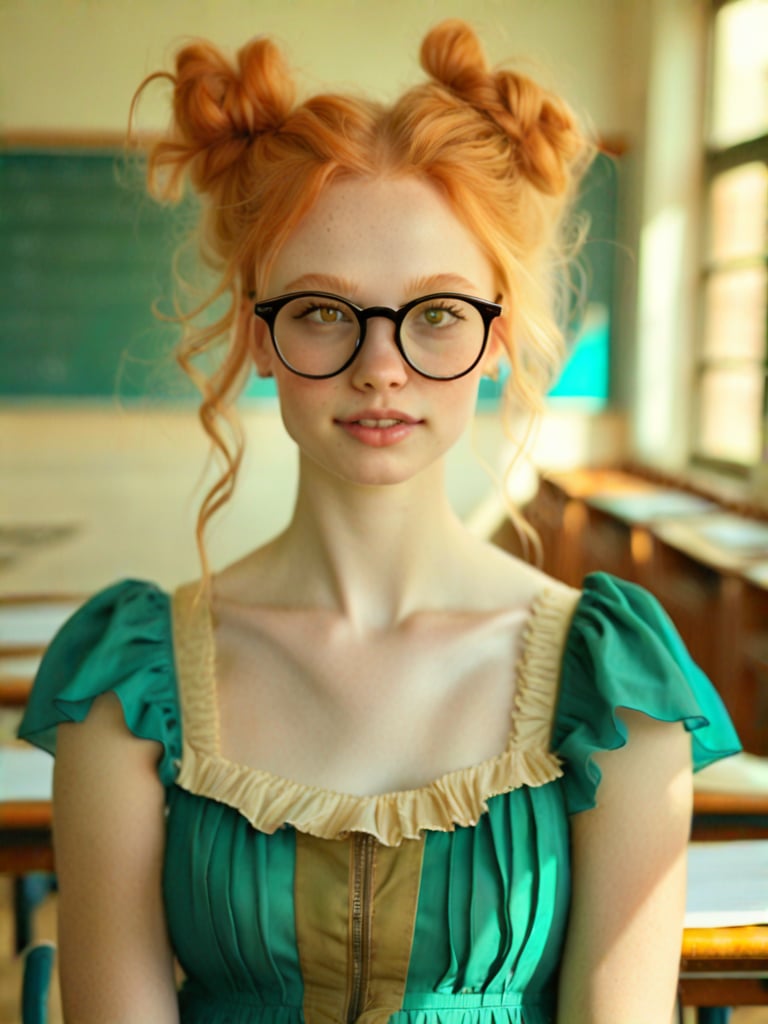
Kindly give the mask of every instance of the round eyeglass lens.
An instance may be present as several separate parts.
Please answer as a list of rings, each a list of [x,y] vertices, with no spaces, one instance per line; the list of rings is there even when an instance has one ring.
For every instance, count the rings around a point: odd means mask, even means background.
[[[353,355],[359,338],[359,323],[353,309],[343,302],[323,296],[304,295],[294,299],[281,308],[276,317],[274,327],[275,342],[281,356],[292,368],[300,373],[318,377],[333,374],[341,369]]]
[[[485,338],[485,327],[482,315],[474,306],[463,300],[448,296],[438,297],[428,299],[409,310],[403,322],[401,330],[401,345],[411,364],[417,369],[433,378],[450,378],[465,373],[475,365],[481,353]]]

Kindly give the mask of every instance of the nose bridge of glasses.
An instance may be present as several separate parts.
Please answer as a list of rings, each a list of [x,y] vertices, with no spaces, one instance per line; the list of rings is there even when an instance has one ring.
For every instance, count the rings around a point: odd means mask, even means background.
[[[362,332],[366,332],[368,325],[368,321],[374,319],[385,319],[392,322],[398,331],[403,318],[401,311],[389,307],[381,306],[372,306],[358,311],[357,315],[361,325]]]
[[[373,306],[357,311],[357,316],[360,327],[360,345],[369,333],[369,321],[384,320],[390,321],[394,329],[387,328],[386,338],[390,341],[394,341],[398,348],[400,328],[404,317],[402,311],[383,306]]]
[[[400,337],[400,327],[404,318],[402,311],[383,306],[376,306],[357,311],[359,326],[359,338],[356,359],[358,373],[393,374],[398,380],[404,372],[409,361],[403,349]]]

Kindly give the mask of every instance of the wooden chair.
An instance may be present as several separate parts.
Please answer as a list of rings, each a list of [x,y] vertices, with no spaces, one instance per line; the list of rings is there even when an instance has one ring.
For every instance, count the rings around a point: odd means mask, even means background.
[[[27,949],[23,954],[24,962],[21,1007],[21,1024],[45,1024],[48,1020],[48,1003],[56,948],[50,943],[41,943]]]

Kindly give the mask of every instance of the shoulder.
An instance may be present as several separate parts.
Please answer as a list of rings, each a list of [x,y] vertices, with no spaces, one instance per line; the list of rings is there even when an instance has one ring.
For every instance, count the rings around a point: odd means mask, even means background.
[[[580,591],[549,575],[537,567],[505,551],[492,543],[473,538],[466,564],[462,585],[474,598],[477,604],[492,609],[530,607],[545,595],[551,595],[552,601],[558,601],[564,607],[574,607],[580,596]]]
[[[164,781],[170,781],[180,749],[180,731],[174,666],[170,596],[154,583],[138,580],[123,580],[100,591],[81,606],[56,634],[41,662],[19,733],[23,738],[55,754],[59,724],[84,721],[99,702],[99,716],[106,714],[104,708],[120,709],[126,729],[136,737],[159,742],[163,750],[159,770]],[[112,701],[98,701],[110,693]]]
[[[713,686],[691,658],[674,625],[657,600],[646,589],[600,572],[587,577],[574,609],[563,654],[558,701],[553,728],[553,747],[566,763],[566,791],[570,811],[584,810],[595,805],[602,773],[594,756],[600,752],[620,749],[628,743],[628,719],[635,712],[661,724],[682,723],[689,735],[695,769],[738,751],[740,746],[723,703]],[[641,729],[643,737],[658,730]]]

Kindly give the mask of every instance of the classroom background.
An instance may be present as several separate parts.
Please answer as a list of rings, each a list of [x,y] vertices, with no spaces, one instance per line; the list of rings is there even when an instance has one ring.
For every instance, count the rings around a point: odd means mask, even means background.
[[[512,499],[542,537],[544,568],[576,586],[587,572],[601,568],[637,580],[658,595],[730,708],[748,752],[730,788],[768,805],[768,380],[766,234],[768,207],[768,0],[121,0],[0,0],[0,683],[0,747],[9,740],[25,684],[18,657],[29,658],[35,643],[8,634],[44,598],[48,626],[56,610],[123,576],[150,578],[168,590],[200,573],[194,533],[197,508],[213,473],[192,390],[172,360],[177,328],[151,312],[172,310],[171,262],[195,214],[191,199],[174,210],[156,207],[143,193],[136,156],[124,152],[130,98],[144,76],[165,66],[182,40],[201,35],[234,52],[251,35],[269,33],[283,46],[304,90],[350,88],[387,97],[420,78],[417,47],[428,26],[445,17],[460,16],[475,24],[493,61],[508,60],[564,95],[590,126],[601,150],[578,200],[591,225],[581,264],[586,295],[569,327],[568,357],[528,456],[504,477],[516,441],[501,430],[498,383],[483,382],[475,426],[449,459],[448,482],[453,504],[475,529],[520,555],[524,545],[509,521],[505,500]],[[290,513],[297,467],[268,382],[252,379],[240,404],[248,447],[235,498],[207,534],[212,564],[221,567],[278,531]],[[11,961],[10,877],[0,874],[0,1021],[9,1020],[19,972]],[[136,118],[139,133],[157,133],[167,121],[168,86],[158,81],[145,92]],[[766,1010],[738,1010],[733,1021],[767,1021]],[[39,927],[51,930],[54,910],[48,904]]]

